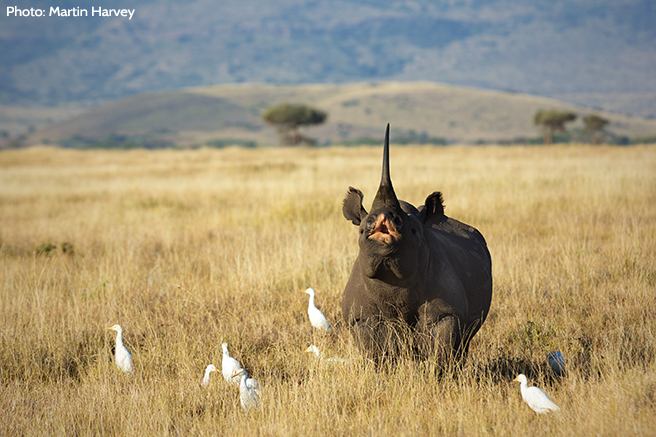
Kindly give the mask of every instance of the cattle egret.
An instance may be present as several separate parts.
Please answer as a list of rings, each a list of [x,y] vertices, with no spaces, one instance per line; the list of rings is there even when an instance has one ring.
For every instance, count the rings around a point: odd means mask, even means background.
[[[553,371],[557,376],[563,376],[565,369],[565,361],[563,356],[560,351],[553,351],[548,354],[547,360],[549,365]]]
[[[234,358],[229,355],[227,343],[223,343],[222,346],[223,351],[222,366],[222,373],[225,380],[230,383],[234,385],[238,385],[240,380],[234,377],[242,368],[239,362]]]
[[[323,358],[323,357],[317,346],[313,345],[311,345],[304,351],[307,353],[313,353],[316,357],[320,359]]]
[[[531,386],[530,388],[528,385],[526,376],[524,374],[520,374],[513,380],[520,382],[520,388],[523,400],[527,403],[530,408],[539,414],[544,414],[553,411],[559,410],[559,408],[544,391],[537,387]]]
[[[249,378],[247,372],[243,369],[241,369],[232,375],[233,378],[239,378],[240,397],[240,401],[243,409],[248,413],[253,409],[259,409],[259,392],[260,388],[259,384],[255,379]]]
[[[216,367],[212,364],[211,364],[206,367],[204,377],[201,384],[204,388],[205,387],[209,384],[210,380],[210,376],[211,372],[216,371]]]
[[[112,330],[117,332],[116,340],[115,355],[115,361],[118,368],[122,371],[126,373],[132,372],[134,365],[133,359],[131,354],[128,349],[124,346],[122,338],[122,327],[117,324],[110,327],[106,330]]]
[[[310,296],[308,307],[308,313],[311,324],[313,327],[331,332],[331,329],[327,320],[323,313],[316,307],[314,302],[315,296],[315,291],[311,288],[307,288],[309,289],[302,291]]]
[[[348,360],[341,358],[333,358],[335,357],[328,358],[324,358],[317,346],[313,345],[311,345],[304,351],[307,353],[312,353],[319,359],[327,363],[336,364],[348,364]]]

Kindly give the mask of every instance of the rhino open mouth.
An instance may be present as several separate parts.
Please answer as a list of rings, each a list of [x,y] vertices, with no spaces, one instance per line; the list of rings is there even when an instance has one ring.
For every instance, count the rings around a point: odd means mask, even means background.
[[[387,244],[391,244],[400,237],[400,235],[397,230],[392,221],[384,214],[380,214],[377,219],[374,227],[369,236],[369,238],[374,239],[380,242]]]

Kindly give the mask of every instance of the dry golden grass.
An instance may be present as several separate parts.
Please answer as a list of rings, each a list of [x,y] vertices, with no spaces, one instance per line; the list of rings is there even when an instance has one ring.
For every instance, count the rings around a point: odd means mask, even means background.
[[[235,435],[656,435],[656,148],[562,146],[524,148],[392,147],[392,177],[399,197],[419,205],[432,190],[443,190],[449,215],[477,227],[486,238],[492,255],[495,284],[491,315],[473,342],[466,364],[438,376],[433,364],[402,360],[392,367],[379,370],[361,359],[340,319],[339,301],[357,251],[356,230],[341,215],[341,200],[349,184],[362,189],[369,206],[380,176],[381,148],[279,149],[130,152],[35,149],[0,152],[0,434]],[[222,341],[262,385],[262,409],[247,417],[239,406],[238,393],[215,374],[208,390],[198,387],[206,364],[220,365]],[[522,371],[561,407],[560,413],[539,418],[523,403],[514,376]],[[113,334],[104,328],[120,322],[138,370],[129,378],[119,373],[112,362]],[[312,332],[307,317],[307,296],[298,292],[310,286],[317,290],[317,302],[336,329],[333,336]],[[561,349],[567,361],[568,376],[554,380],[545,362],[549,351]],[[329,366],[302,352],[311,342],[320,346],[326,355],[351,359],[349,366]]]

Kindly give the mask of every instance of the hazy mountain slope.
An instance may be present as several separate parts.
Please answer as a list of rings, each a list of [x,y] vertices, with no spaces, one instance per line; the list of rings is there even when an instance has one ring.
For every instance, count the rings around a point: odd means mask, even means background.
[[[263,1],[259,0],[126,1],[119,7],[136,9],[133,19],[85,17],[1,18],[0,37],[3,61],[0,65],[0,103],[60,103],[64,101],[111,99],[141,92],[234,82],[293,83],[336,83],[376,80],[425,80],[546,95],[576,95],[576,101],[586,103],[589,93],[656,93],[656,25],[656,3],[650,0],[615,1],[611,0],[540,0],[529,2],[514,0],[435,2],[430,0],[372,1],[338,0],[331,2],[300,0]],[[656,98],[654,94],[628,110],[641,115],[656,114]],[[97,2],[62,0],[59,7],[98,8]],[[626,100],[619,105],[603,102],[605,108],[627,110]],[[35,0],[31,6],[49,9],[51,2]]]
[[[75,135],[90,138],[99,138],[113,133],[130,134],[144,134],[173,132],[183,130],[218,130],[231,126],[241,126],[247,128],[255,123],[259,123],[258,115],[253,113],[246,107],[226,99],[205,96],[197,93],[177,92],[164,92],[133,96],[113,101],[52,127],[52,132],[62,132],[63,137]]]
[[[261,111],[274,104],[284,102],[305,103],[326,111],[329,115],[326,124],[308,129],[308,134],[323,143],[350,141],[364,137],[382,138],[385,125],[390,121],[393,135],[396,139],[411,133],[461,142],[473,142],[477,140],[508,140],[520,137],[533,137],[540,134],[532,122],[532,115],[539,109],[556,108],[572,110],[582,115],[594,112],[589,109],[545,98],[522,94],[466,88],[426,82],[384,82],[336,85],[313,84],[293,86],[262,84],[246,84],[191,88],[176,92],[152,93],[117,100],[68,120],[37,131],[30,138],[31,143],[46,141],[52,143],[77,137],[100,139],[112,135],[150,135],[181,145],[201,145],[212,139],[233,139],[255,141],[261,144],[274,144],[278,142],[275,129],[260,121]],[[652,135],[656,133],[656,120],[604,113],[612,121],[608,130],[618,135]],[[580,121],[571,127],[582,125]]]

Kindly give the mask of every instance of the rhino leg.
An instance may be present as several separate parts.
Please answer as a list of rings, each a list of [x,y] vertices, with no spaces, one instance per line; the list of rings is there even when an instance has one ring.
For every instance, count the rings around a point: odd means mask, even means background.
[[[364,351],[368,358],[374,360],[377,364],[390,358],[396,358],[411,353],[411,334],[410,327],[406,324],[374,317],[357,320],[352,326],[352,330],[353,336],[360,350]]]
[[[426,325],[416,337],[417,346],[422,357],[431,357],[437,363],[447,362],[459,352],[461,341],[461,329],[459,320],[456,316],[448,315],[436,322]]]

